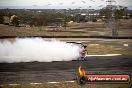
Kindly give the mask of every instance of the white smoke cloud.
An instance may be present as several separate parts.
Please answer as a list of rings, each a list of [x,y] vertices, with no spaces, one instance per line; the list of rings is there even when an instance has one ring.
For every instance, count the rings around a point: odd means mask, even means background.
[[[6,40],[7,41],[0,42],[0,62],[6,62],[10,63],[17,62],[29,62],[36,61],[43,62],[60,61],[65,61],[76,60],[79,56],[79,51],[80,47],[74,44],[70,43],[68,43],[60,41],[53,40],[51,41],[47,41],[41,38],[17,38],[15,42],[11,42]]]

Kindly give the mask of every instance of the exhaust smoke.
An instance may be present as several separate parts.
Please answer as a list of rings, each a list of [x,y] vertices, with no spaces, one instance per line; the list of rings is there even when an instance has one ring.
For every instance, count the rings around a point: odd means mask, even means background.
[[[47,41],[41,38],[16,38],[15,42],[13,42],[6,40],[2,42],[0,42],[0,62],[5,62],[9,63],[18,62],[34,62],[32,61],[44,62],[61,61],[68,61],[75,60],[79,57],[79,53],[80,47],[74,44],[55,40],[49,41]]]

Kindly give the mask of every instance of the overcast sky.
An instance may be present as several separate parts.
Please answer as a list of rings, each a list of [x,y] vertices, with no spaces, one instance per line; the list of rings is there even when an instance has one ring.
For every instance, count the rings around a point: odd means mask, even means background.
[[[99,6],[102,7],[100,6],[105,6],[106,4],[106,0],[0,0],[0,6],[48,6],[53,7],[51,6],[55,7],[54,6],[58,7],[56,6],[61,7],[67,7],[71,8],[75,6],[81,6],[82,8],[88,6],[97,6],[95,7]],[[130,6],[132,6],[132,0],[115,0],[117,5]]]

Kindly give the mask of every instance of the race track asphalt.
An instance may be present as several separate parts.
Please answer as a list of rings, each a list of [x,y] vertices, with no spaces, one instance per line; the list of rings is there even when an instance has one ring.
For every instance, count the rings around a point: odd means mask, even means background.
[[[9,63],[0,63],[0,84],[17,83],[31,83],[35,82],[39,83],[39,82],[43,83],[45,82],[62,81],[69,81],[74,80],[76,79],[77,71],[78,66],[81,65],[85,69],[87,74],[128,74],[132,76],[132,56],[126,56],[120,55],[122,56],[115,56],[103,57],[105,56],[97,57],[99,56],[91,57],[87,57],[87,61],[69,61],[51,62],[33,62]]]

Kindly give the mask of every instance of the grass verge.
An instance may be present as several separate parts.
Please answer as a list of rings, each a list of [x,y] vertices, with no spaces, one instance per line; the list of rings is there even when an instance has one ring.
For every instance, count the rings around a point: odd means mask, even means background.
[[[107,45],[103,45],[89,44],[85,44],[88,46],[87,49],[88,53],[93,55],[96,54],[117,54],[128,55],[132,55],[132,47],[126,46],[115,46]]]
[[[132,88],[132,84],[131,83],[129,84],[92,84],[78,85],[77,83],[73,83],[61,82],[62,83],[47,84],[49,83],[37,84],[27,84],[13,85],[6,85],[8,84],[4,85],[1,85],[0,88]]]

